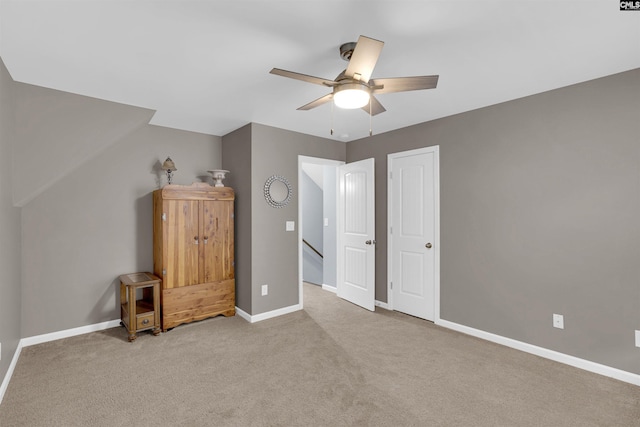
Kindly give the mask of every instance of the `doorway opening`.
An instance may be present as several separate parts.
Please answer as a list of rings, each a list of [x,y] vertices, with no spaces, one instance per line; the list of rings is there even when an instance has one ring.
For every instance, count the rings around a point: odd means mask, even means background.
[[[299,306],[303,308],[303,283],[307,282],[321,287],[326,290],[336,292],[337,276],[336,268],[337,258],[337,205],[337,174],[336,167],[345,163],[341,161],[304,156],[298,156],[298,190],[299,194],[298,231]]]

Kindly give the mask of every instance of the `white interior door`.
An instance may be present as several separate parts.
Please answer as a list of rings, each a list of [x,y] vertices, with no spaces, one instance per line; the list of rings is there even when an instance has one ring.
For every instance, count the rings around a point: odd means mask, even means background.
[[[393,309],[428,320],[435,321],[436,313],[436,284],[439,280],[438,259],[436,255],[439,249],[438,228],[438,176],[438,151],[436,146],[427,148],[389,155],[389,168],[391,172],[389,178],[389,218],[390,230],[389,241],[391,292]]]
[[[375,224],[374,211],[374,158],[338,166],[338,236],[337,295],[342,298],[369,310],[374,311],[375,307],[375,237],[374,228]]]

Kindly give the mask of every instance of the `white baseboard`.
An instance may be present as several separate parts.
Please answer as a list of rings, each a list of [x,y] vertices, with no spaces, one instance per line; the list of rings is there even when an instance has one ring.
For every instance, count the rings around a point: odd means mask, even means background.
[[[337,293],[337,289],[336,287],[324,284],[322,284],[322,289],[333,293]]]
[[[251,322],[251,315],[247,313],[238,307],[236,305],[235,309],[236,315],[237,315],[248,322],[252,323]]]
[[[20,340],[9,367],[7,371],[0,387],[0,404],[1,404],[5,393],[8,387],[11,378],[18,361],[22,348],[22,344]]]
[[[302,309],[302,307],[299,303],[291,306],[285,307],[275,310],[255,315],[250,315],[237,307],[236,308],[236,313],[242,318],[246,320],[251,323],[253,323],[288,314]]]
[[[75,336],[107,329],[120,326],[121,319],[103,322],[98,324],[89,325],[70,329],[46,334],[24,338],[20,341],[23,347],[25,347],[42,343]]]
[[[5,393],[10,381],[21,352],[22,348],[34,345],[52,341],[107,329],[114,327],[120,326],[120,319],[103,322],[98,324],[89,325],[61,331],[45,334],[24,338],[20,340],[11,363],[2,383],[0,386],[0,404],[2,401]]]
[[[375,306],[388,310],[390,310],[388,303],[376,300],[375,301]]]
[[[640,375],[586,360],[548,349],[494,334],[462,325],[442,319],[438,319],[435,323],[440,326],[482,339],[489,341],[522,351],[591,372],[612,378],[635,385],[640,386]]]

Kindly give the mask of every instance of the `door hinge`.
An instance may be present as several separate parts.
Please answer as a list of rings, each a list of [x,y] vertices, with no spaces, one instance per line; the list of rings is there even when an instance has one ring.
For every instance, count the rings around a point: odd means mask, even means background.
[[[162,213],[162,221],[166,221],[166,213]]]
[[[235,217],[234,213],[231,213],[231,218],[234,219]]]
[[[163,276],[166,275],[166,271],[164,268],[162,271]]]
[[[389,179],[392,179],[392,172],[389,172]]]
[[[393,282],[390,282],[390,288],[392,291],[393,287]]]
[[[392,234],[392,227],[390,227],[389,230],[390,234]]]

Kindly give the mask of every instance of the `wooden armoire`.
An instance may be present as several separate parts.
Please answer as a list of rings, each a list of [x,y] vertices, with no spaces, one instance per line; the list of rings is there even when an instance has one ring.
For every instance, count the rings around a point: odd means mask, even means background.
[[[162,279],[161,306],[163,332],[180,324],[220,315],[235,316],[234,241],[234,190],[228,187],[214,187],[206,183],[195,183],[189,186],[177,185],[167,185],[153,192],[153,241],[154,273]]]

